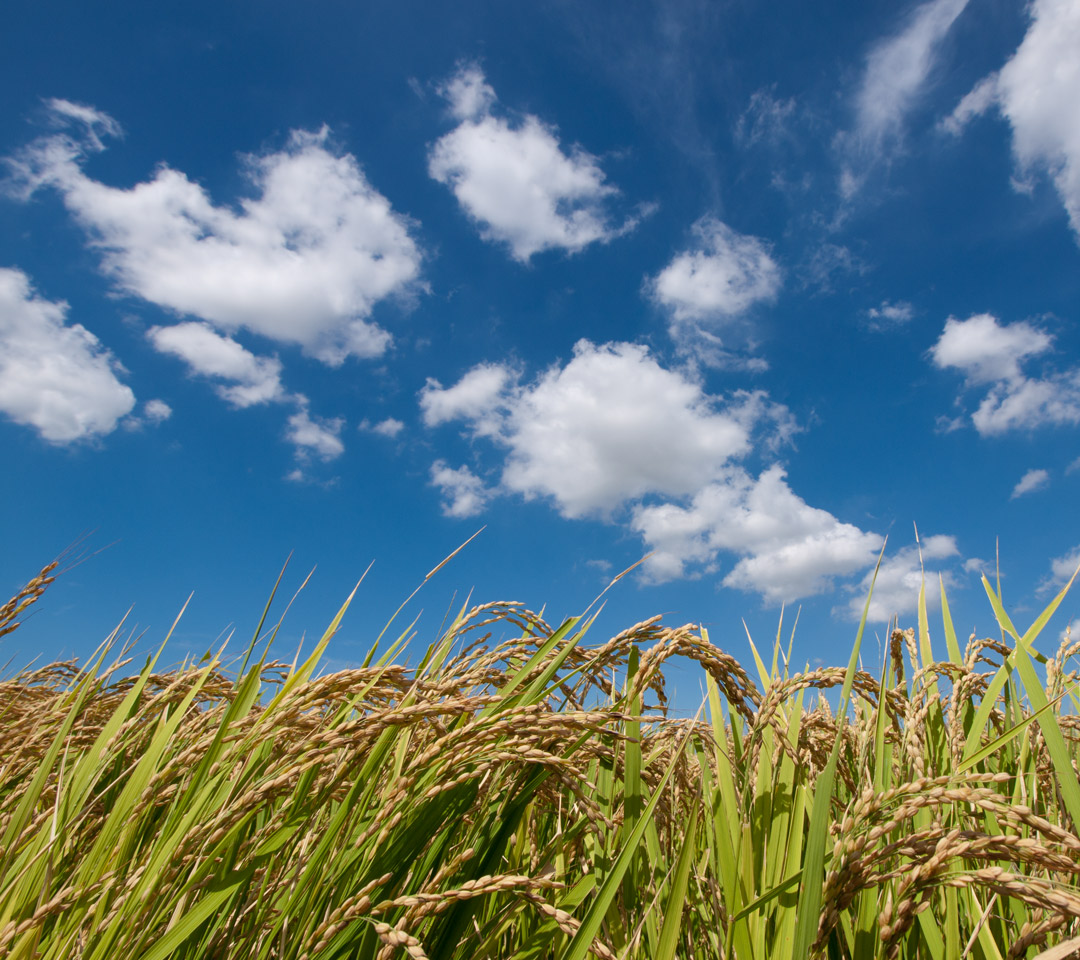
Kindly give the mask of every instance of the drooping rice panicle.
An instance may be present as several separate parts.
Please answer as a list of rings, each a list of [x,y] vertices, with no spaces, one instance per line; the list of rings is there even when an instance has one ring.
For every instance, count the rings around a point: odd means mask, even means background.
[[[1061,956],[1080,931],[1080,724],[1075,714],[1079,641],[1067,636],[1053,655],[1035,645],[1064,592],[1021,634],[986,583],[992,610],[1011,644],[972,637],[962,653],[943,599],[944,660],[936,660],[923,594],[914,630],[893,629],[880,676],[858,669],[857,644],[848,666],[792,672],[778,632],[770,667],[753,647],[756,679],[702,629],[645,620],[600,644],[588,642],[593,620],[572,618],[554,628],[518,602],[464,607],[414,666],[401,658],[406,634],[360,667],[322,673],[318,667],[345,614],[345,603],[308,659],[290,666],[268,659],[267,607],[238,673],[229,672],[223,653],[166,670],[155,655],[135,677],[115,634],[84,668],[69,662],[36,667],[0,681],[0,956],[14,960],[420,958],[435,960],[607,960],[867,958],[985,958]],[[698,717],[677,717],[668,703],[663,669],[678,659],[698,665],[708,694]],[[9,632],[52,582],[51,564],[0,610],[0,633]]]

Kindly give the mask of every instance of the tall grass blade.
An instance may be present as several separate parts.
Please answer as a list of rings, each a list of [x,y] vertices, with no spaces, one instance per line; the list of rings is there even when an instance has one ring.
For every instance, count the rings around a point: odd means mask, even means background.
[[[833,790],[842,739],[837,738],[832,748],[825,768],[816,780],[809,828],[805,846],[805,856],[797,910],[798,914],[793,951],[794,958],[810,957],[812,946],[816,938],[822,899],[822,879],[826,849],[829,840],[828,825],[833,796]],[[884,554],[884,545],[876,565],[844,678],[837,718],[842,723],[846,713],[861,651],[862,640],[869,612],[874,587]]]

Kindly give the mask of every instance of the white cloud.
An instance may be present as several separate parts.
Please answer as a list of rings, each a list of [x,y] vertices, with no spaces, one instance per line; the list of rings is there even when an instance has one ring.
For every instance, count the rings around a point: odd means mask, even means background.
[[[1080,112],[1076,109],[1080,94],[1080,7],[1072,0],[1035,0],[1028,7],[1032,22],[1018,50],[999,72],[983,79],[960,103],[943,125],[952,133],[960,133],[969,120],[995,105],[1012,126],[1013,150],[1021,178],[1020,186],[1036,172],[1044,172],[1052,179],[1066,209],[1073,229],[1080,238]]]
[[[1044,469],[1032,469],[1027,471],[1014,487],[1010,499],[1016,499],[1027,494],[1044,489],[1049,483],[1049,473]]]
[[[573,253],[596,241],[606,242],[634,228],[637,221],[632,219],[619,227],[613,227],[605,204],[619,192],[607,182],[597,158],[577,146],[565,153],[554,128],[527,113],[517,125],[492,113],[498,99],[477,64],[463,66],[440,90],[459,125],[434,143],[429,156],[430,177],[450,187],[467,215],[479,224],[483,238],[508,245],[514,258],[525,263],[537,252],[557,248]]]
[[[0,411],[15,422],[35,429],[46,440],[59,445],[109,434],[136,405],[133,391],[116,377],[122,367],[92,333],[80,324],[66,324],[67,303],[47,301],[33,292],[28,276],[18,269],[0,268]]]
[[[923,580],[923,570],[918,546],[913,545],[883,559],[875,581],[867,620],[878,623],[888,622],[894,615],[915,612],[918,606],[918,596]],[[959,555],[954,537],[936,534],[921,541],[922,561],[945,560]],[[927,569],[925,574],[926,600],[929,609],[940,606],[940,578],[948,589],[956,583],[950,571]],[[872,568],[858,584],[848,588],[853,594],[845,611],[848,618],[857,621],[861,619],[873,577]]]
[[[269,403],[295,404],[295,412],[288,417],[285,438],[294,445],[297,460],[305,465],[313,455],[326,463],[343,454],[344,445],[340,437],[344,419],[311,417],[308,399],[304,394],[287,392],[281,381],[282,365],[277,358],[256,356],[233,339],[216,333],[207,323],[189,322],[149,329],[147,336],[157,350],[177,356],[185,362],[193,373],[221,381],[214,387],[219,396],[238,409]],[[285,479],[297,481],[311,479],[299,468]]]
[[[861,186],[868,166],[902,141],[906,119],[926,85],[942,41],[967,4],[967,0],[930,0],[912,11],[901,31],[879,43],[868,55],[866,67],[856,98],[856,120],[854,130],[841,136],[838,142],[848,157],[841,178],[841,191],[846,196],[852,196]]]
[[[461,65],[458,72],[439,88],[439,93],[448,101],[451,114],[454,118],[460,121],[474,120],[489,114],[497,99],[494,89],[488,84],[480,67],[475,64]]]
[[[395,438],[404,430],[405,424],[400,420],[393,418],[387,418],[375,424],[370,428],[373,433],[389,438]]]
[[[142,415],[138,416],[133,414],[126,417],[121,421],[121,426],[130,431],[140,430],[147,426],[157,426],[172,416],[172,409],[167,403],[160,399],[152,399],[143,404]]]
[[[815,244],[810,254],[799,267],[803,287],[816,287],[821,293],[832,293],[835,279],[850,274],[862,276],[869,272],[871,267],[863,258],[846,246],[829,242],[820,242]]]
[[[1066,468],[1065,473],[1067,474],[1071,474],[1075,472],[1080,471],[1080,457],[1078,457],[1069,464]]]
[[[155,424],[160,423],[171,417],[173,410],[167,403],[160,399],[152,399],[144,405],[143,414],[146,420]]]
[[[506,411],[502,401],[509,388],[518,375],[508,366],[497,364],[481,364],[471,370],[454,386],[445,389],[435,378],[429,377],[419,399],[424,423],[428,426],[435,426],[454,420],[469,420],[474,435],[489,436],[499,434]]]
[[[1080,544],[1066,553],[1052,560],[1050,574],[1043,580],[1038,589],[1039,593],[1045,593],[1057,588],[1063,587],[1070,579],[1080,565]]]
[[[954,135],[960,135],[971,120],[982,115],[998,101],[998,77],[996,73],[982,79],[970,92],[963,97],[950,116],[941,121],[941,126],[945,131]]]
[[[717,322],[743,313],[759,302],[773,302],[781,286],[781,271],[771,256],[767,244],[759,238],[739,233],[713,217],[707,216],[697,221],[692,228],[695,240],[692,248],[680,253],[656,276],[646,281],[645,291],[659,305],[667,311],[674,322],[697,321]]]
[[[580,340],[569,363],[551,368],[527,385],[509,368],[487,365],[476,368],[448,390],[430,380],[420,396],[425,422],[432,425],[460,420],[507,452],[497,493],[549,498],[564,517],[599,516],[617,522],[616,510],[629,507],[628,524],[655,553],[645,571],[655,581],[715,571],[721,550],[740,557],[724,580],[725,585],[759,592],[769,600],[790,599],[826,590],[833,577],[854,574],[872,562],[882,539],[808,505],[790,490],[781,467],[773,467],[755,479],[733,462],[751,453],[756,445],[783,443],[795,428],[789,412],[762,393],[737,392],[727,399],[707,394],[687,373],[662,368],[644,347],[625,343],[599,345]],[[467,493],[475,492],[477,485],[461,474],[460,487]],[[449,490],[456,475],[443,473]],[[481,504],[467,499],[469,511]]]
[[[942,369],[952,367],[961,370],[970,384],[984,384],[1004,380],[1022,380],[1020,360],[1043,353],[1051,347],[1052,338],[1024,321],[1002,326],[990,314],[979,314],[963,321],[951,316],[946,322],[942,335],[930,352],[935,365]]]
[[[947,434],[963,428],[966,424],[966,418],[963,416],[949,417],[945,415],[940,415],[936,418],[935,425],[935,432],[941,434]]]
[[[511,369],[494,365],[478,366],[450,389],[430,380],[420,396],[426,424],[433,425],[453,419],[467,420],[474,435],[490,437],[509,451],[501,482],[505,489],[529,497],[551,497],[564,517],[607,513],[624,503],[652,493],[673,496],[691,494],[709,481],[729,459],[749,453],[753,428],[770,424],[790,436],[791,422],[788,411],[757,394],[737,392],[728,403],[704,393],[699,384],[680,373],[663,369],[644,347],[623,342],[599,346],[582,339],[575,345],[573,358],[563,367],[551,367],[534,384],[523,386]]]
[[[438,460],[431,466],[431,483],[440,489],[444,497],[443,510],[444,515],[457,518],[469,517],[481,512],[492,494],[478,477],[466,466],[451,468],[442,460]]]
[[[331,152],[327,127],[315,133],[294,131],[283,151],[244,158],[244,174],[258,196],[241,199],[237,208],[214,205],[203,187],[167,166],[160,166],[152,179],[128,189],[111,187],[87,176],[82,168],[87,152],[102,149],[101,137],[117,133],[115,121],[92,108],[51,101],[54,120],[80,124],[82,136],[59,133],[39,139],[9,161],[13,184],[27,197],[42,186],[54,187],[101,254],[103,270],[122,290],[177,313],[198,317],[229,333],[242,327],[281,342],[298,344],[308,353],[335,366],[351,355],[368,358],[385,352],[391,335],[367,319],[378,301],[417,290],[421,253],[409,233],[409,224],[367,181],[353,155]]]
[[[241,408],[263,403],[290,399],[281,382],[282,363],[275,357],[258,357],[234,340],[216,333],[207,323],[190,322],[164,327],[152,327],[147,336],[158,351],[174,355],[185,361],[193,372],[204,376],[232,382],[226,385],[219,384],[216,389],[220,396],[235,407]]]
[[[869,328],[879,331],[894,329],[909,322],[914,317],[914,310],[911,304],[905,301],[890,302],[883,300],[880,306],[869,308],[866,312]]]
[[[1023,371],[1020,362],[1051,350],[1054,338],[1023,321],[1001,326],[990,314],[980,314],[963,321],[949,317],[940,338],[930,351],[931,360],[939,369],[952,368],[962,371],[969,386],[989,385],[990,389],[971,418],[980,435],[994,435],[1017,429],[1029,429],[1044,425],[1080,424],[1080,367],[1039,378],[1028,378]]]
[[[850,575],[873,563],[882,538],[842,522],[824,510],[811,507],[791,490],[782,468],[774,465],[755,480],[741,468],[726,471],[697,492],[687,507],[671,503],[635,508],[631,525],[653,553],[644,570],[656,582],[687,575],[687,567],[703,567],[707,573],[717,568],[720,551],[733,552],[741,557],[722,581],[725,586],[758,592],[769,602],[782,602],[820,593],[831,587],[832,577]]]
[[[687,507],[670,502],[636,508],[631,525],[653,553],[645,567],[648,578],[658,582],[688,575],[688,567],[715,571],[721,550],[741,557],[724,579],[724,585],[759,593],[774,604],[827,591],[834,577],[847,576],[874,563],[875,552],[880,549],[881,538],[837,519],[832,514],[809,505],[788,486],[783,468],[773,466],[755,479],[740,468],[726,471],[696,493]]]
[[[737,122],[735,129],[736,139],[745,146],[753,146],[762,142],[774,147],[793,136],[791,130],[796,108],[795,98],[780,99],[774,96],[772,89],[763,88],[754,92],[751,96],[746,109]]]
[[[1068,212],[1072,228],[1080,235],[1080,111],[1076,108],[1080,95],[1080,9],[1073,0],[1037,0],[1030,7],[1032,24],[1016,54],[1000,71],[997,84],[1001,109],[1012,125],[1014,151],[1023,173],[1042,168],[1051,176]]]
[[[300,409],[288,419],[286,439],[297,447],[297,458],[304,462],[311,454],[326,462],[335,459],[344,452],[344,445],[339,437],[345,421],[341,418],[314,418],[309,414],[306,403],[306,398],[298,397]]]
[[[119,138],[123,136],[123,130],[117,121],[108,115],[88,105],[80,104],[61,98],[53,98],[45,101],[54,125],[63,127],[70,121],[81,127],[89,149],[99,153],[105,149],[103,138]]]
[[[996,385],[982,402],[971,418],[977,430],[984,435],[999,434],[1012,430],[1030,429],[1045,425],[1074,425],[1080,422],[1080,367],[1072,371],[1045,379],[1020,381]]]

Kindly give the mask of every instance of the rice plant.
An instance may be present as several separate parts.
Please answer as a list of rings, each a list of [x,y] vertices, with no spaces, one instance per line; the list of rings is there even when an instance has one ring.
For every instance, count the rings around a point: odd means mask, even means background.
[[[349,605],[345,603],[305,661],[272,662],[262,627],[234,672],[224,651],[165,670],[152,655],[136,673],[115,632],[86,664],[58,663],[0,680],[0,956],[17,960],[413,958],[519,960],[897,958],[1080,956],[1080,816],[1078,692],[1071,639],[1046,656],[1035,645],[1068,586],[1023,634],[1014,627],[992,585],[983,582],[1003,639],[971,639],[961,648],[943,595],[939,659],[921,595],[915,628],[893,631],[886,661],[873,673],[860,669],[862,624],[847,666],[793,672],[778,633],[771,653],[746,669],[694,625],[668,627],[652,617],[597,645],[586,642],[595,618],[571,618],[554,627],[516,602],[462,608],[435,644],[409,662],[410,629],[354,669],[322,672],[319,665]],[[708,695],[696,718],[679,720],[669,713],[663,670],[674,657],[696,662]],[[0,610],[2,636],[52,581],[51,565]]]

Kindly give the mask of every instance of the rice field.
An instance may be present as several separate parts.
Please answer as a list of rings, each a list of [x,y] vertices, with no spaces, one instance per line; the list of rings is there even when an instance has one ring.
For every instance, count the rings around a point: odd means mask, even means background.
[[[1080,728],[1074,640],[1045,647],[1041,633],[1068,586],[1023,634],[1014,627],[990,582],[983,581],[1000,636],[958,640],[945,601],[931,631],[923,596],[914,628],[893,630],[886,662],[862,670],[860,629],[848,665],[800,671],[790,664],[786,637],[754,648],[753,664],[741,665],[694,625],[666,626],[653,617],[601,642],[590,635],[593,618],[572,618],[554,626],[516,602],[464,608],[426,652],[411,649],[412,629],[382,638],[361,666],[326,673],[319,666],[349,604],[338,611],[310,655],[286,664],[271,659],[275,630],[265,612],[255,639],[236,662],[220,654],[166,669],[152,655],[139,667],[114,634],[86,664],[57,663],[0,680],[0,956],[14,960],[248,960],[390,959],[479,960],[902,958],[1080,958]],[[692,720],[669,714],[663,671],[678,660],[693,662],[708,696]],[[53,580],[52,564],[0,610],[0,635],[10,632]]]

